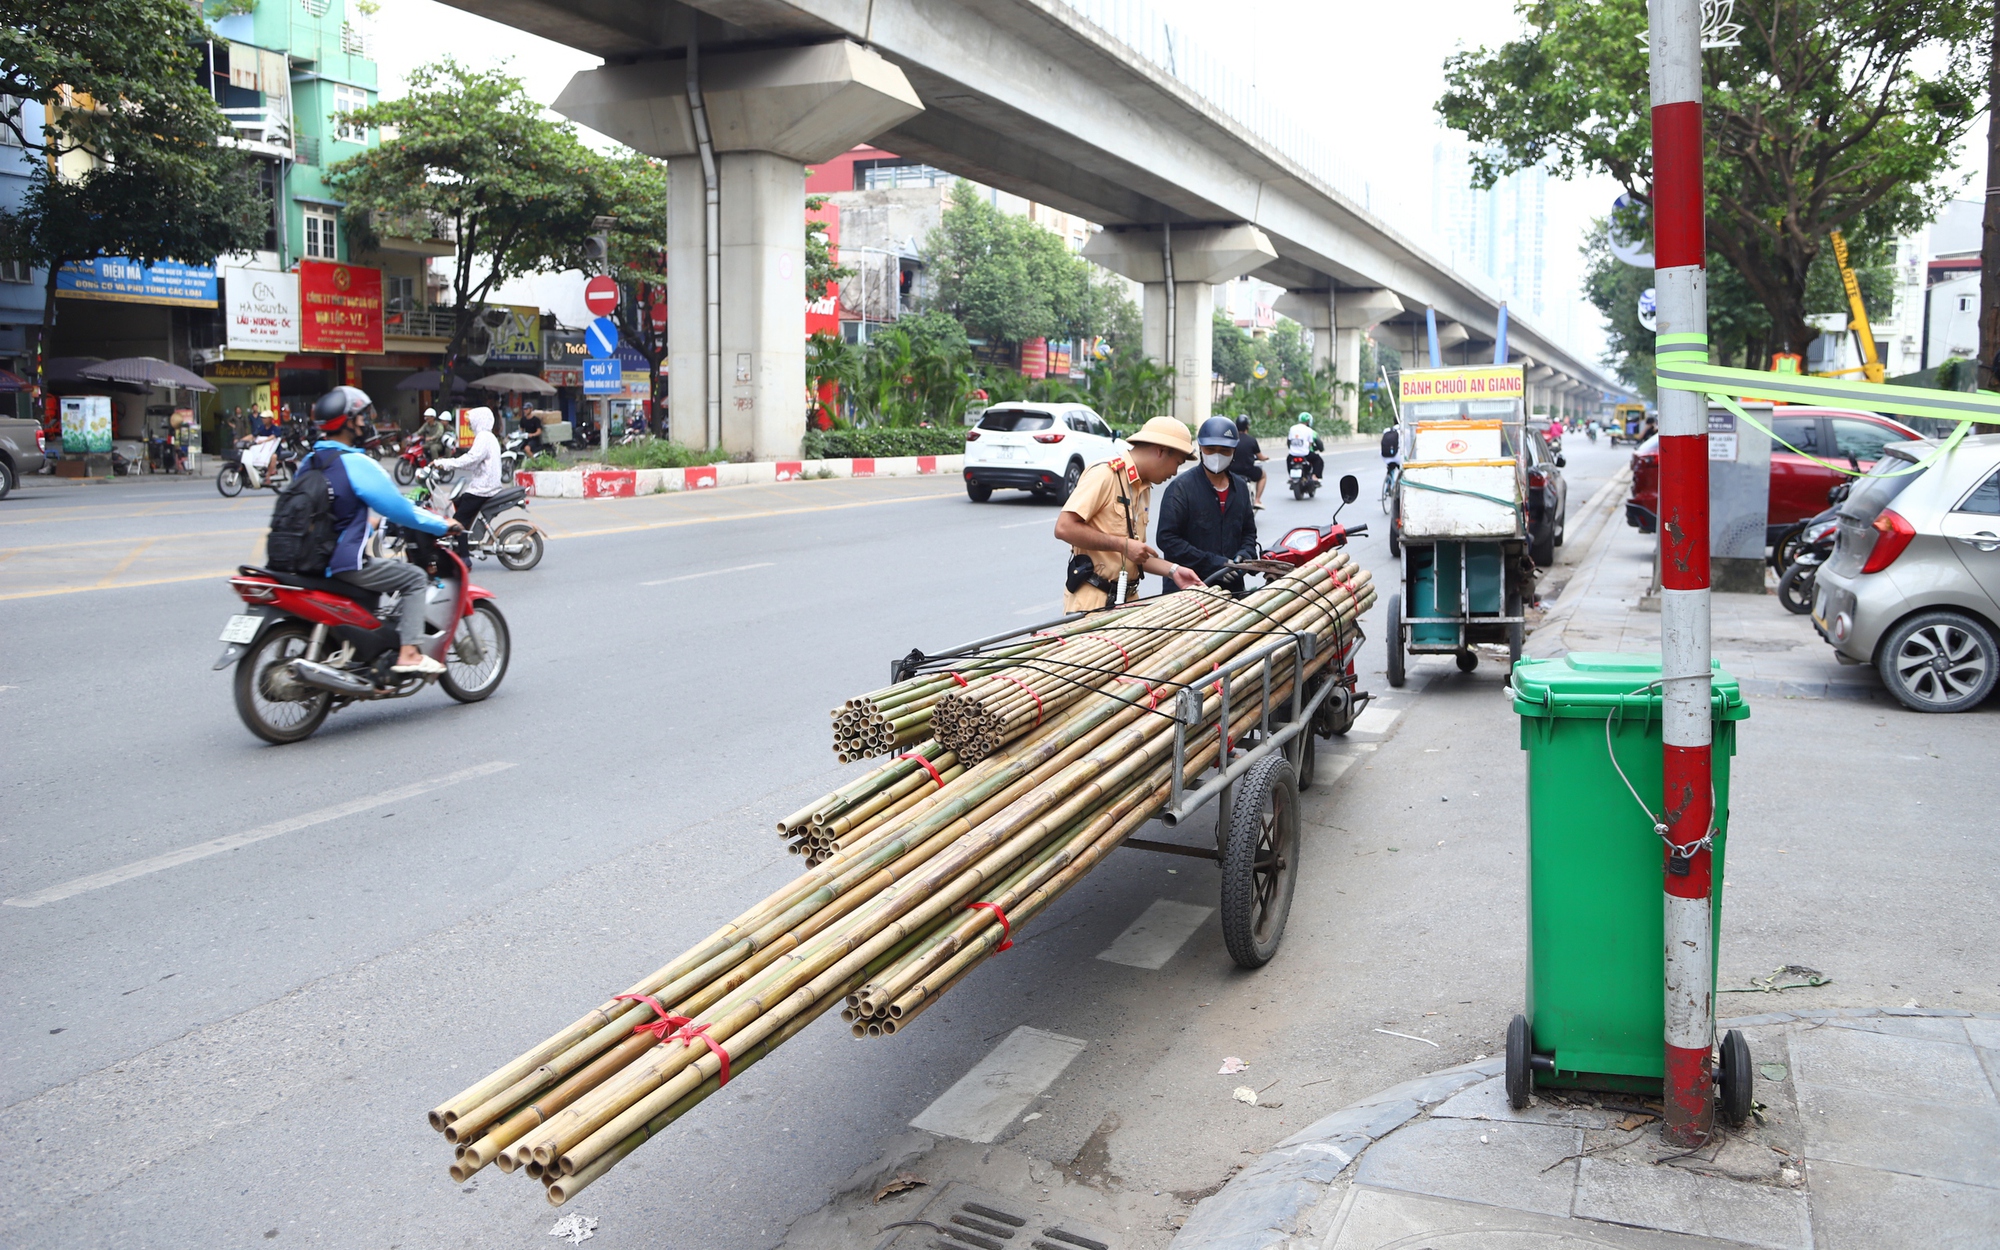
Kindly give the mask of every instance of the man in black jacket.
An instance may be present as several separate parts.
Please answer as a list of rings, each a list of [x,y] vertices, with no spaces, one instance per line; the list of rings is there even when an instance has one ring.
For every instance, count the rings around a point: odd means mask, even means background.
[[[1217,417],[1204,422],[1197,437],[1200,468],[1179,474],[1166,486],[1161,503],[1157,534],[1159,548],[1164,558],[1194,570],[1206,580],[1232,561],[1254,559],[1259,555],[1250,483],[1229,472],[1237,441],[1236,427],[1229,419]],[[1240,589],[1241,575],[1232,575],[1224,584]]]

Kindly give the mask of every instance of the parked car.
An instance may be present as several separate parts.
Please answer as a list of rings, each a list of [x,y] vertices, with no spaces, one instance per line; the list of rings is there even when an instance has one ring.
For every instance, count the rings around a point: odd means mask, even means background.
[[[0,417],[0,500],[10,494],[22,475],[39,473],[45,458],[44,436],[39,420],[11,417]]]
[[[1774,542],[1786,529],[1823,511],[1829,505],[1829,491],[1850,477],[1812,459],[1848,464],[1851,469],[1866,470],[1875,463],[1886,443],[1922,437],[1914,430],[1888,417],[1857,411],[1786,406],[1774,409],[1771,431],[1804,455],[1773,442],[1766,543]],[[1634,452],[1632,464],[1632,491],[1626,506],[1626,522],[1646,534],[1656,531],[1658,499],[1658,436],[1644,441]]]
[[[1531,425],[1526,432],[1526,466],[1530,545],[1529,554],[1537,566],[1547,568],[1554,564],[1556,548],[1561,546],[1566,536],[1566,483],[1561,471],[1566,463],[1565,458],[1552,449],[1542,433]]]
[[[1066,501],[1086,467],[1118,456],[1127,446],[1096,412],[1084,405],[1006,402],[990,406],[967,434],[964,477],[967,494],[974,502],[986,502],[997,488],[1026,490],[1059,503]]]
[[[1966,438],[1951,454],[1919,472],[1905,472],[1938,446],[1931,439],[1888,444],[1869,475],[1859,480],[1840,509],[1838,535],[1832,555],[1817,571],[1812,620],[1843,662],[1875,665],[1887,689],[1907,707],[1926,712],[1958,712],[1974,708],[1990,694],[2000,673],[2000,434]]]

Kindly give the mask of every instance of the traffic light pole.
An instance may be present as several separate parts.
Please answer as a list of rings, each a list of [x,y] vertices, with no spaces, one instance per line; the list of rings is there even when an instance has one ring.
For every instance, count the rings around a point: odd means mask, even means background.
[[[1690,1149],[1707,1141],[1713,1130],[1713,941],[1710,838],[1713,828],[1711,692],[1709,508],[1706,398],[1694,391],[1660,388],[1658,401],[1660,416],[1660,546],[1664,755],[1662,836],[1664,840],[1665,1138]],[[1649,0],[1653,149],[1652,213],[1655,241],[1659,357],[1683,353],[1707,362],[1702,113],[1702,0]]]

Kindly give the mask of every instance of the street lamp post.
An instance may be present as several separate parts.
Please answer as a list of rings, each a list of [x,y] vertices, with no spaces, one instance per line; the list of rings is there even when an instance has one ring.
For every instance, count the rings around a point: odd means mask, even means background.
[[[1688,1149],[1703,1144],[1712,1134],[1713,950],[1710,837],[1713,833],[1709,525],[1706,398],[1690,390],[1660,389],[1660,522],[1658,528],[1662,594],[1663,816],[1658,830],[1664,840],[1665,1138]],[[1707,363],[1702,116],[1702,0],[1649,0],[1653,155],[1652,201],[1660,363],[1679,353]]]

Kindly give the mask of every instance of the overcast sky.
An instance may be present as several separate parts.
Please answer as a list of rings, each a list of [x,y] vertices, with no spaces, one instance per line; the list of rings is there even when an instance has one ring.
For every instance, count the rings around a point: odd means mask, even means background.
[[[1425,207],[1413,233],[1428,234],[1432,148],[1444,134],[1432,106],[1443,88],[1443,61],[1459,47],[1495,46],[1519,31],[1511,0],[1425,0],[1414,6],[1345,0],[1152,0],[1154,9],[1255,83],[1261,95],[1322,125],[1349,162],[1366,169],[1372,183],[1405,186],[1409,203]],[[399,95],[410,71],[444,48],[478,68],[507,62],[537,100],[552,101],[574,73],[597,63],[588,55],[431,0],[383,0],[377,44],[382,91]],[[1594,359],[1603,347],[1600,317],[1580,297],[1582,265],[1574,248],[1593,217],[1604,215],[1619,188],[1605,177],[1549,186],[1545,256],[1547,305],[1540,328]]]

